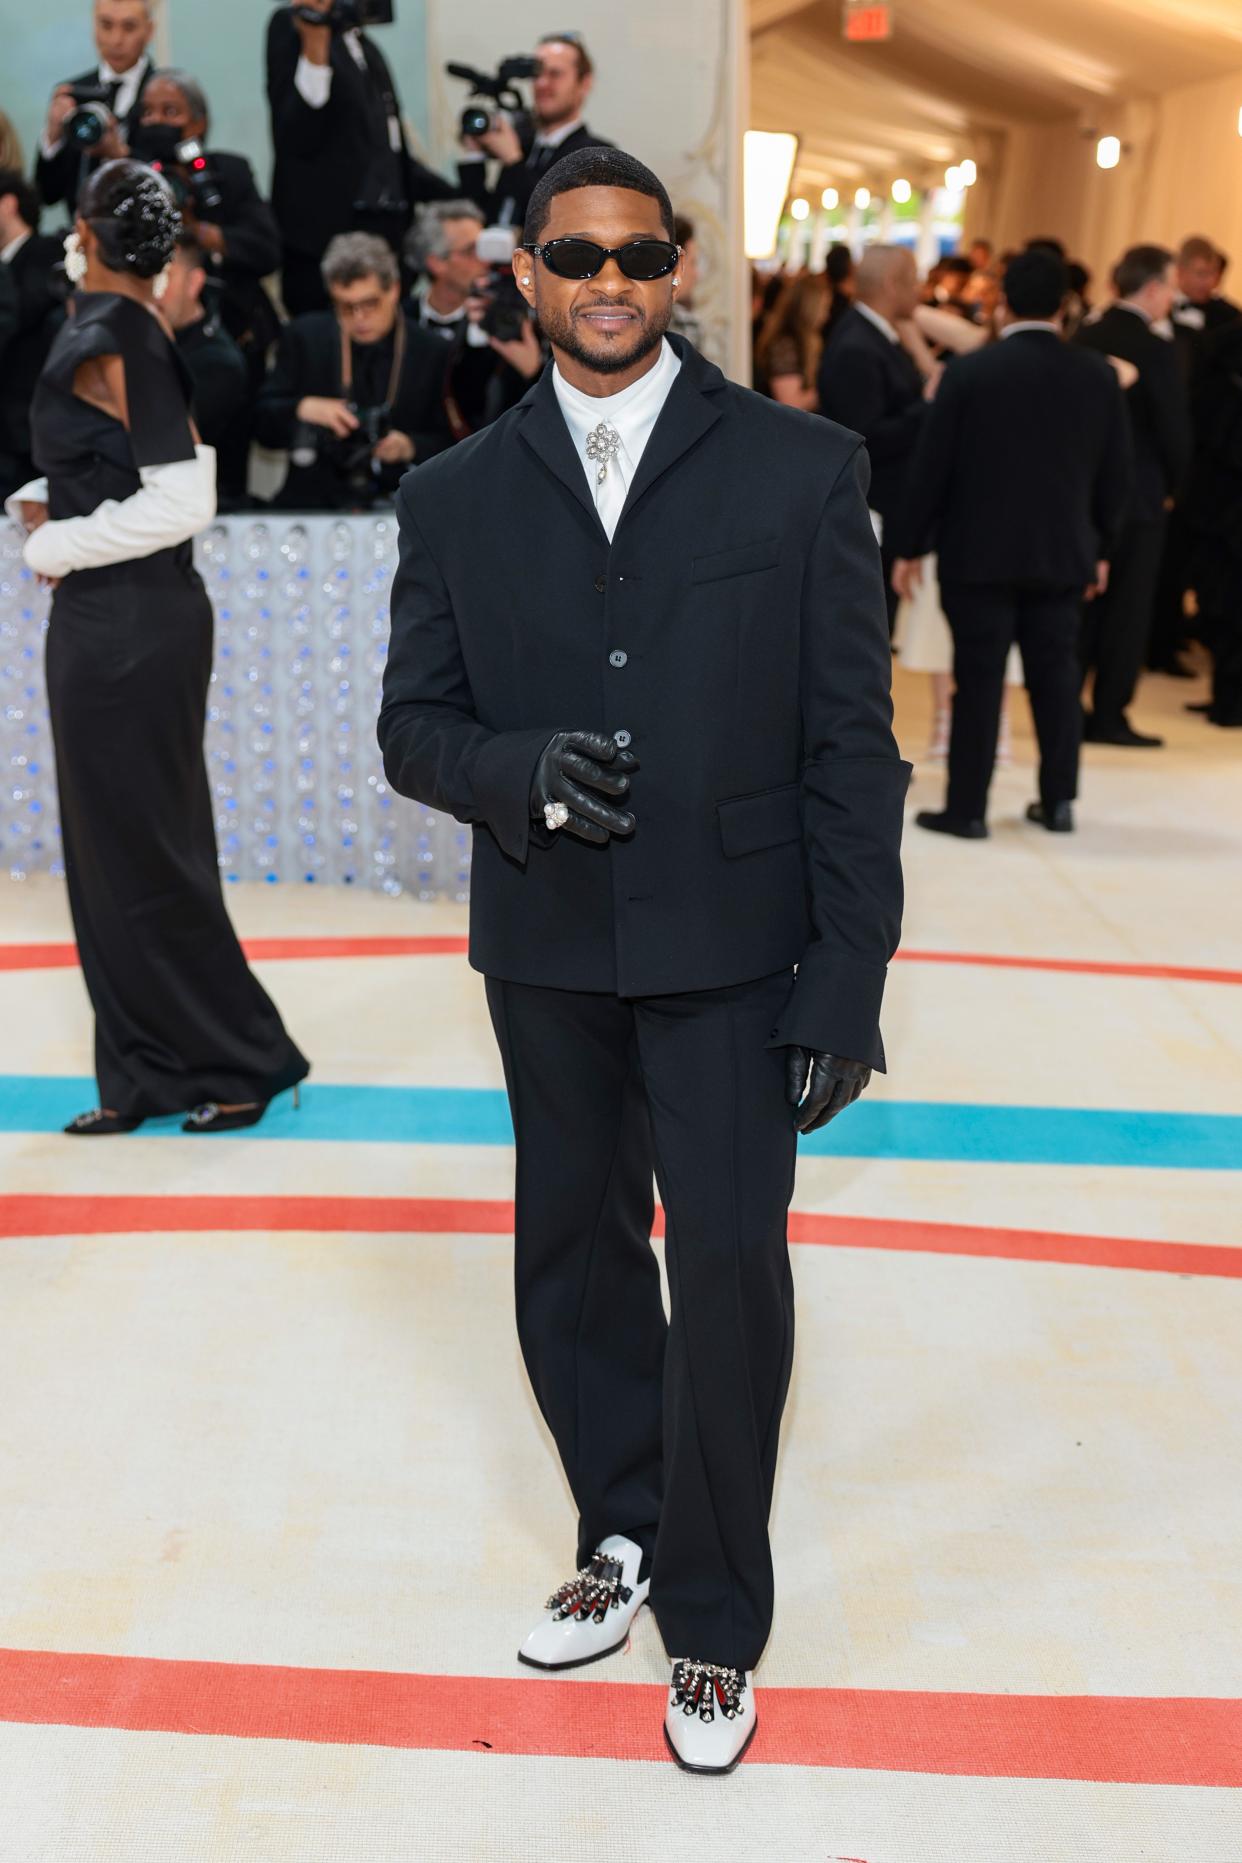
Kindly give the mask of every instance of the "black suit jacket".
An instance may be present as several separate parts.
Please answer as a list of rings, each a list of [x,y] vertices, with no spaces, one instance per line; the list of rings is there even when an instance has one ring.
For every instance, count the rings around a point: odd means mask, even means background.
[[[283,330],[273,368],[261,390],[255,407],[254,436],[262,444],[279,450],[291,446],[299,401],[306,395],[337,397],[343,395],[340,328],[333,312],[310,312],[291,321]],[[406,315],[407,350],[391,413],[391,428],[408,434],[415,443],[417,463],[426,460],[452,443],[443,400],[443,382],[449,359],[446,346]],[[337,508],[349,501],[340,475],[322,457],[309,466],[292,465],[278,502],[298,509]],[[379,475],[380,489],[394,492],[406,467],[390,466]]]
[[[15,301],[15,326],[0,359],[0,453],[12,460],[27,461],[30,451],[29,406],[55,332],[63,319],[63,311],[51,288],[52,268],[63,259],[63,239],[33,234],[3,269],[12,287]]]
[[[1136,523],[1157,523],[1163,514],[1166,499],[1179,488],[1190,464],[1192,443],[1187,385],[1174,343],[1155,334],[1140,314],[1113,304],[1098,320],[1081,326],[1074,340],[1080,345],[1130,361],[1139,371],[1139,380],[1123,394],[1131,426],[1134,460],[1134,486],[1128,521]]]
[[[49,206],[64,202],[71,218],[75,209],[81,165],[81,152],[63,145],[54,157],[46,159],[41,152],[36,159],[34,178],[43,201]],[[129,115],[117,120],[127,143],[141,120],[143,92],[156,71],[154,61],[149,58]],[[100,66],[96,66],[61,82],[68,84],[98,84]]]
[[[825,346],[818,377],[820,413],[862,434],[872,464],[870,504],[883,517],[886,528],[897,522],[901,511],[912,453],[927,413],[922,380],[914,361],[900,345],[893,344],[853,305],[842,314],[830,344]]]
[[[941,581],[1024,584],[1060,588],[1086,587],[1100,558],[1107,559],[1126,514],[1132,478],[1128,424],[1116,374],[1104,359],[1066,344],[1054,333],[1020,331],[948,365],[913,458],[905,510],[893,538],[897,555],[916,558],[937,550]]]
[[[401,543],[379,737],[392,787],[474,825],[470,962],[484,973],[529,984],[634,996],[713,989],[800,965],[797,984],[773,1037],[883,1065],[878,1023],[886,966],[897,943],[902,897],[899,845],[908,774],[891,735],[890,654],[880,563],[866,507],[867,462],[857,436],[732,384],[678,336],[669,338],[682,363],[651,435],[610,547],[547,371],[513,411],[403,481],[398,501]],[[554,732],[565,727],[629,733],[641,768],[633,780],[634,836],[597,848],[530,823],[529,795],[537,760]]]
[[[327,104],[314,110],[300,96],[293,81],[302,50],[288,5],[273,12],[267,32],[267,87],[274,151],[272,203],[285,246],[295,252],[317,258],[335,235],[348,230],[369,230],[397,240],[410,223],[412,203],[453,196],[459,191],[411,156],[402,129],[400,151],[391,151],[385,97],[396,98],[395,82],[380,50],[365,33],[360,36],[368,68],[364,74],[339,35],[334,36],[329,57],[333,76]],[[392,211],[375,212],[375,202],[382,191],[389,200]],[[372,204],[365,212],[358,204],[365,199]]]
[[[554,163],[567,155],[583,148],[616,146],[581,125],[541,161],[528,159],[501,168],[494,188],[488,189],[486,182],[487,159],[464,160],[459,163],[460,192],[478,204],[490,222],[502,223],[519,229],[523,226],[530,197],[539,179]]]
[[[250,379],[242,353],[228,332],[207,317],[177,332],[176,346],[190,373],[193,385],[192,412],[204,442],[218,449],[229,442],[245,418],[250,395]]]

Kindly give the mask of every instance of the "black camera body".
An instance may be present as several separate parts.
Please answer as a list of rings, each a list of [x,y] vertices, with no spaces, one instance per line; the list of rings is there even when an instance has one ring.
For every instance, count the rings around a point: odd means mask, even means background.
[[[528,147],[533,137],[533,121],[514,85],[517,80],[535,78],[539,69],[539,60],[528,55],[515,55],[502,61],[495,74],[484,73],[462,63],[449,63],[446,67],[447,73],[471,86],[471,99],[464,108],[460,120],[460,132],[463,137],[478,137],[488,132],[493,120],[493,108],[474,99],[490,99],[492,105],[504,110],[509,117],[524,147]]]
[[[335,0],[334,5],[325,13],[308,7],[295,5],[292,9],[294,18],[311,25],[327,26],[335,32],[393,24],[395,19],[394,0]]]
[[[66,121],[62,132],[68,144],[84,154],[97,147],[115,121],[109,105],[109,90],[96,81],[87,80],[66,86],[78,107]]]

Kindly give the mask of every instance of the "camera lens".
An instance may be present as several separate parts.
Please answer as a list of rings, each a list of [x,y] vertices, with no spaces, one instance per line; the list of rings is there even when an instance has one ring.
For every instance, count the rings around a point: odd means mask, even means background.
[[[467,106],[463,111],[461,119],[461,135],[477,137],[487,133],[491,126],[491,116],[488,110],[475,106]]]

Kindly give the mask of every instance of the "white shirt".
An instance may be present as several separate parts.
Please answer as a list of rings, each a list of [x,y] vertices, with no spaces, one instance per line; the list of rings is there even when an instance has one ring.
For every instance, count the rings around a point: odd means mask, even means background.
[[[24,245],[33,236],[32,231],[28,230],[18,235],[0,250],[0,263],[10,263]]]
[[[111,113],[120,122],[124,122],[134,107],[144,78],[151,66],[151,59],[146,54],[127,73],[117,73],[103,60],[98,67],[97,79],[100,86],[120,85]],[[64,146],[64,138],[60,137],[53,143],[41,140],[41,152],[45,158],[52,159]]]
[[[1047,320],[1032,320],[1019,321],[1002,327],[1000,334],[1003,339],[1018,333],[1035,331],[1060,336],[1061,332],[1056,324]]]
[[[681,365],[671,345],[664,338],[657,362],[646,374],[614,395],[599,397],[586,395],[567,381],[556,365],[553,369],[554,390],[598,512],[610,541],[648,440]],[[603,482],[598,478],[599,464],[587,456],[587,437],[603,420],[620,435],[620,448],[609,463]]]
[[[326,106],[330,96],[333,74],[331,64],[315,65],[303,55],[299,60],[294,77],[295,88],[309,108],[318,110]],[[340,36],[360,70],[366,73],[369,69],[358,28],[351,28]],[[400,153],[402,146],[400,119],[394,115],[388,115],[388,128],[390,147]]]
[[[889,342],[895,345],[900,343],[899,333],[887,319],[868,305],[855,299],[854,308],[859,312],[883,334]]]

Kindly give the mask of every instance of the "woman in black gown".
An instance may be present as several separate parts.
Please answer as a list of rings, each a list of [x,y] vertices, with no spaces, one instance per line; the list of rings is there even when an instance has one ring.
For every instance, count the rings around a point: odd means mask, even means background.
[[[188,413],[188,376],[155,306],[157,277],[172,254],[179,218],[163,180],[135,161],[114,161],[99,168],[83,196],[70,268],[83,275],[69,319],[55,340],[32,405],[33,454],[46,479],[46,514],[37,506],[41,486],[23,488],[27,562],[55,584],[47,644],[47,677],[69,898],[84,977],[95,1013],[99,1109],[79,1116],[65,1130],[85,1136],[130,1131],[149,1117],[187,1111],[184,1131],[211,1132],[254,1124],[274,1096],[300,1083],[309,1068],[243,956],[223,902],[202,743],[212,651],[212,609],[192,561],[190,538],[214,515],[214,453],[197,444]]]

